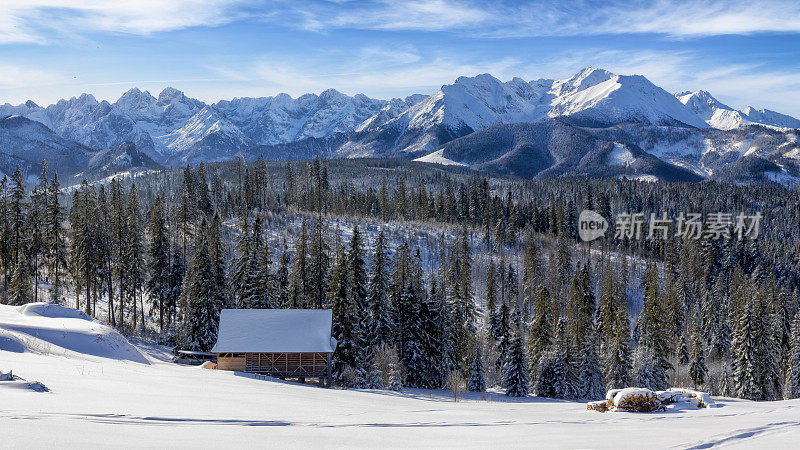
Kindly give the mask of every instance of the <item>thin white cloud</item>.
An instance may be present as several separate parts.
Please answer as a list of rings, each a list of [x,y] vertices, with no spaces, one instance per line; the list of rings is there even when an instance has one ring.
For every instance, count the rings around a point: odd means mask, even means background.
[[[138,0],[134,1],[82,0],[67,1],[59,0],[3,0],[0,4],[0,43],[51,43],[66,34],[95,31],[143,35],[201,25],[219,25],[236,19],[240,13],[233,7],[242,4],[243,0]]]
[[[472,36],[495,37],[566,36],[650,33],[681,37],[769,32],[800,32],[800,2],[793,0],[614,0],[607,1],[585,0],[558,2],[538,0],[521,4],[517,2],[442,0],[425,1],[393,2],[388,1],[331,3],[327,2],[312,2],[270,11],[264,18],[286,25],[294,23],[307,30],[348,29],[426,31],[449,31]]]
[[[52,43],[65,36],[76,38],[85,33],[104,32],[144,35],[196,26],[213,26],[255,16],[277,25],[323,32],[332,29],[399,31],[452,32],[469,36],[489,38],[651,33],[680,38],[699,36],[772,32],[800,33],[800,2],[792,0],[574,0],[567,2],[536,0],[529,2],[474,0],[345,1],[339,2],[311,0],[300,2],[284,0],[144,0],[129,1],[93,0],[3,0],[0,4],[0,43]]]
[[[39,87],[51,86],[63,83],[68,79],[64,75],[16,65],[4,64],[0,64],[0,89],[17,89],[22,88],[31,89]]]

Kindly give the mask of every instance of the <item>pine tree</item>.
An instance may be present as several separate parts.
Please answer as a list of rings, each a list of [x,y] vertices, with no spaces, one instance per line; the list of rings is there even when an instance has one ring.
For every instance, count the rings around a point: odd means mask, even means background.
[[[509,353],[504,365],[503,384],[507,396],[516,397],[524,397],[528,395],[529,377],[528,378],[529,370],[527,362],[528,358],[525,351],[520,330],[516,330],[510,346]]]
[[[210,351],[216,340],[219,320],[220,306],[217,301],[219,297],[207,241],[205,234],[201,231],[196,238],[194,255],[186,273],[180,301],[183,318],[181,328],[180,338],[181,348],[188,350],[201,351]],[[204,218],[201,229],[206,230],[206,222]]]
[[[130,189],[128,198],[126,216],[127,238],[124,244],[124,250],[123,269],[126,275],[125,280],[124,290],[130,303],[133,307],[133,319],[132,328],[135,329],[139,322],[143,332],[145,326],[143,305],[141,303],[141,292],[144,282],[144,268],[141,257],[144,253],[142,225],[140,214],[138,197],[135,182]],[[142,316],[140,322],[138,312]]]
[[[351,302],[352,297],[348,293],[349,281],[348,258],[343,249],[340,245],[337,249],[336,262],[332,275],[330,288],[333,319],[333,328],[332,333],[337,342],[337,347],[333,357],[332,368],[334,378],[344,382],[356,382],[356,380],[344,380],[348,370],[356,371],[359,363],[359,345],[360,333],[356,307]]]
[[[736,323],[732,348],[734,360],[734,377],[738,397],[754,400],[773,400],[782,397],[781,389],[779,360],[777,352],[778,345],[775,339],[773,325],[768,307],[770,302],[768,291],[762,287],[754,292],[746,283],[738,293],[741,297],[740,301],[742,305]]]
[[[329,248],[325,240],[326,228],[325,224],[321,216],[315,220],[312,232],[309,253],[309,294],[311,306],[318,309],[323,307],[326,302],[326,297],[327,287],[329,283],[329,273],[330,267]]]
[[[49,184],[47,192],[46,229],[47,242],[49,246],[48,257],[48,273],[50,280],[50,298],[51,302],[61,303],[63,299],[67,263],[64,230],[62,225],[63,217],[63,212],[59,203],[60,187],[57,171],[55,172]],[[109,301],[109,313],[113,314],[113,303]],[[0,254],[4,253],[2,247],[0,243]],[[113,315],[111,323],[113,326]]]
[[[367,302],[367,279],[366,266],[363,255],[363,245],[358,227],[354,227],[347,256],[349,273],[347,279],[349,283],[347,290],[349,297],[348,301],[354,313],[358,332],[354,350],[357,354],[357,369],[364,372],[371,366],[373,354],[366,335],[366,331],[373,328]]]
[[[174,247],[170,263],[169,284],[169,289],[165,298],[166,324],[167,328],[173,328],[176,322],[175,319],[180,301],[184,279],[186,271],[186,267],[181,256],[180,247]]]
[[[307,282],[308,254],[308,239],[306,219],[302,218],[300,233],[294,244],[295,256],[289,280],[289,302],[292,308],[303,308],[307,307],[307,300],[308,286]]]
[[[250,260],[252,256],[252,235],[250,232],[249,220],[246,214],[242,214],[239,219],[239,234],[236,246],[237,256],[234,263],[232,277],[230,284],[232,288],[233,300],[238,308],[246,308],[247,304],[246,291],[245,293],[247,279],[250,266]]]
[[[28,222],[27,227],[29,235],[28,252],[28,256],[31,261],[31,272],[33,279],[34,292],[33,297],[34,302],[40,301],[39,290],[40,271],[43,259],[46,258],[47,247],[45,230],[47,202],[48,172],[46,161],[43,160],[41,164],[41,171],[38,182],[33,189],[29,199],[31,199],[26,218]]]
[[[255,308],[266,309],[274,308],[277,296],[275,282],[272,272],[273,254],[267,238],[268,234],[265,230],[259,252],[255,257],[255,270],[256,274],[255,287],[255,293],[257,301],[255,303]],[[327,292],[327,285],[323,291],[323,297],[325,297]]]
[[[14,270],[13,257],[11,222],[10,199],[10,190],[7,176],[4,176],[0,182],[0,265],[2,265],[2,277],[3,281],[2,298],[2,303],[8,303],[8,291],[11,278],[11,272]]]
[[[690,355],[687,344],[685,335],[680,338],[679,357],[679,365],[685,365],[689,364],[690,360]]]
[[[207,237],[209,249],[209,256],[211,259],[213,272],[216,285],[216,289],[218,297],[217,302],[221,307],[228,307],[230,304],[230,294],[227,283],[227,273],[226,262],[228,258],[225,251],[222,233],[222,222],[218,213],[214,213],[208,226],[207,233]]]
[[[708,369],[705,363],[705,359],[703,353],[703,349],[699,337],[695,331],[692,335],[693,343],[691,357],[691,361],[689,369],[689,374],[695,386],[698,387],[704,383],[708,375]]]
[[[791,399],[800,398],[800,311],[797,312],[792,324],[792,334],[791,351],[789,355],[789,379],[787,397]]]
[[[275,275],[275,281],[278,292],[277,297],[277,307],[282,308],[286,308],[290,307],[289,302],[289,276],[290,258],[285,240],[284,240],[281,251],[279,261],[279,265]]]
[[[373,348],[390,342],[393,331],[393,327],[389,302],[387,294],[389,289],[388,258],[385,237],[382,229],[378,234],[374,247],[367,295],[371,318],[372,327],[369,331],[370,344]]]
[[[586,345],[581,349],[579,357],[579,362],[580,392],[579,396],[583,398],[596,400],[604,398],[605,390],[604,378],[596,341],[596,337],[593,332]]]
[[[469,382],[468,385],[468,390],[471,392],[485,392],[486,388],[486,384],[484,378],[484,372],[482,356],[482,348],[480,345],[476,345],[475,355],[471,369]]]
[[[488,324],[490,331],[490,336],[497,341],[497,337],[494,333],[498,326],[497,319],[497,306],[498,296],[494,261],[490,257],[488,265],[486,279],[486,315],[489,319]]]
[[[581,381],[574,366],[570,339],[567,330],[566,318],[560,318],[556,327],[556,332],[553,344],[541,358],[535,386],[535,392],[537,396],[556,398],[576,398],[580,396],[581,388]]]
[[[493,332],[497,339],[497,345],[498,357],[495,364],[498,369],[501,369],[504,365],[510,349],[512,338],[513,340],[510,313],[507,303],[502,303],[498,314],[497,325],[496,329]]]
[[[594,294],[591,285],[591,277],[587,263],[582,269],[577,270],[573,279],[572,288],[570,292],[570,299],[571,333],[574,340],[573,344],[576,349],[582,349],[589,341],[590,336],[594,333],[594,319],[596,306]]]
[[[403,342],[404,346],[401,355],[405,386],[416,387],[427,387],[426,376],[428,369],[428,360],[426,353],[425,342],[426,338],[423,327],[422,315],[420,310],[421,302],[417,295],[418,294],[410,280],[404,289],[401,300],[403,310],[408,311],[409,315],[402,325],[401,332],[404,337]]]
[[[95,240],[94,216],[96,198],[94,189],[85,179],[80,188],[73,194],[72,207],[70,211],[71,244],[70,253],[70,261],[72,268],[72,276],[76,286],[76,308],[80,308],[79,299],[81,292],[85,293],[85,306],[84,310],[87,314],[91,313],[91,293],[90,285],[94,277],[94,268],[93,247]],[[15,272],[23,269],[15,267]],[[123,325],[121,319],[119,324]]]
[[[261,272],[262,267],[259,260],[263,245],[261,233],[261,221],[260,216],[256,216],[251,231],[249,249],[250,253],[247,258],[247,265],[245,269],[244,283],[241,287],[241,292],[238,307],[244,309],[251,309],[258,308],[267,302],[267,299],[262,297],[263,291],[262,284],[267,274]]]
[[[664,376],[663,380],[654,381],[655,385],[661,385],[666,386],[666,371],[674,369],[668,358],[672,351],[670,342],[671,338],[669,322],[666,317],[664,298],[661,292],[657,267],[650,262],[643,282],[644,286],[644,294],[643,305],[639,320],[638,328],[640,333],[639,345],[651,348],[653,352],[643,352],[642,356],[652,356],[656,358],[659,370],[657,376]]]
[[[542,264],[538,247],[535,242],[533,236],[533,232],[526,233],[525,243],[523,277],[523,311],[526,316],[526,320],[531,314],[535,297],[539,287],[543,282],[544,277]]]
[[[544,285],[540,285],[534,300],[534,319],[530,329],[529,341],[530,357],[530,365],[532,372],[532,379],[535,385],[538,376],[540,361],[542,357],[550,348],[553,342],[552,336],[553,334],[552,307],[550,293]]]
[[[21,305],[32,302],[33,298],[31,290],[32,283],[32,279],[28,263],[24,258],[20,258],[15,267],[11,280],[8,297],[10,305]]]
[[[630,346],[630,326],[629,317],[626,309],[620,299],[618,299],[619,304],[615,309],[615,315],[612,322],[613,325],[610,330],[611,335],[608,339],[605,355],[604,365],[606,370],[605,378],[606,382],[606,389],[612,389],[629,387],[631,384],[631,376],[632,366]]]
[[[152,303],[151,314],[156,310],[158,314],[159,330],[162,335],[165,330],[164,325],[165,305],[170,286],[169,242],[167,234],[164,197],[159,193],[150,207],[148,233],[150,238],[148,270],[150,277],[147,283],[147,288]]]
[[[634,382],[637,386],[649,389],[654,391],[659,390],[665,390],[668,386],[667,377],[653,348],[647,345],[641,345],[635,350],[633,368],[635,378]]]

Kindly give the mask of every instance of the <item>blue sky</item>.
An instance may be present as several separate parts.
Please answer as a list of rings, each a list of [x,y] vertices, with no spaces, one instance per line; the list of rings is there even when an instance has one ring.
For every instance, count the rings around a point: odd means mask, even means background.
[[[112,101],[133,85],[157,95],[165,86],[173,86],[207,102],[238,96],[269,96],[283,91],[295,96],[332,87],[349,94],[361,93],[380,98],[401,97],[415,92],[430,93],[459,76],[488,72],[505,81],[517,75],[525,79],[568,77],[584,66],[597,66],[622,74],[641,74],[670,92],[704,89],[731,106],[741,108],[750,105],[800,116],[800,2],[780,0],[679,1],[675,0],[636,1],[496,2],[449,0],[393,2],[339,1],[129,0],[121,2],[100,0],[4,0],[0,5],[0,103],[18,103],[31,99],[43,105],[85,92]]]

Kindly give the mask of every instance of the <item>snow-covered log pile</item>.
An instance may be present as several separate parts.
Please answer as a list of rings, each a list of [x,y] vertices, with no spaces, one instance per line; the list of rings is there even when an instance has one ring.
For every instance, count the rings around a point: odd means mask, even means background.
[[[605,401],[588,402],[586,409],[601,412],[615,411],[634,412],[648,412],[663,411],[667,409],[669,405],[675,405],[679,404],[683,407],[703,408],[716,407],[715,403],[707,393],[681,388],[671,388],[665,391],[654,391],[644,388],[629,387],[629,388],[608,390]]]

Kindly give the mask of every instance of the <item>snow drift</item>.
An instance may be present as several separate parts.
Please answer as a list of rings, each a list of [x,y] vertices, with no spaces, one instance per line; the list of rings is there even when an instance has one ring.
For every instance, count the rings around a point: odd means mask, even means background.
[[[148,360],[126,339],[116,331],[78,310],[48,303],[34,303],[16,307],[0,304],[0,350],[18,353],[27,352],[45,354],[65,354],[70,351],[79,354],[74,356],[86,355],[148,364]]]

